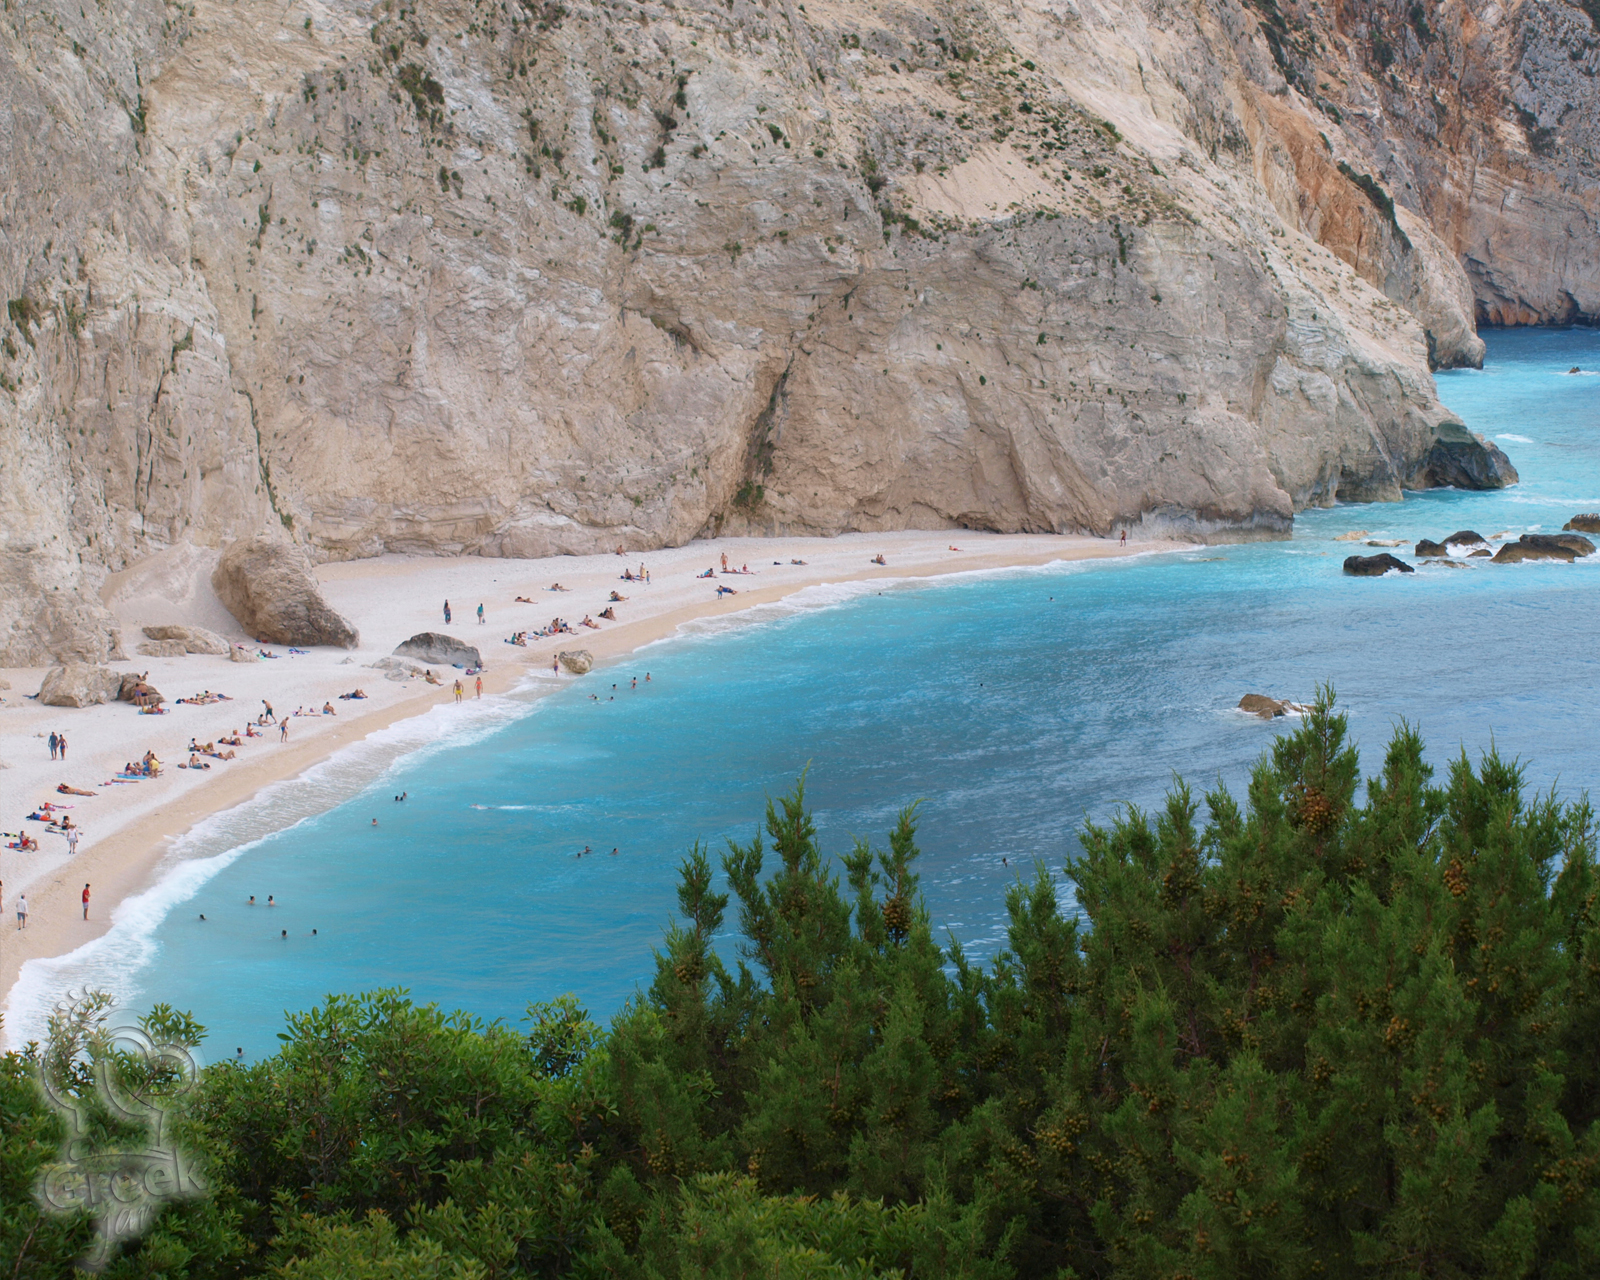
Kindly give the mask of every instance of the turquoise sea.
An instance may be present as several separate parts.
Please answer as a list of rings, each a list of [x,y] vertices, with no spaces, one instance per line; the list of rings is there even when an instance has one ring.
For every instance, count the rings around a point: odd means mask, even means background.
[[[1600,781],[1600,663],[1593,640],[1600,602],[1600,555],[1589,563],[1428,569],[1371,581],[1342,576],[1346,530],[1393,538],[1558,529],[1574,512],[1600,510],[1600,376],[1566,376],[1571,366],[1600,367],[1600,332],[1489,332],[1486,369],[1439,375],[1444,401],[1511,455],[1523,483],[1501,493],[1430,492],[1387,504],[1304,512],[1291,540],[894,585],[827,588],[683,632],[543,699],[514,696],[402,724],[186,836],[183,863],[162,885],[125,906],[112,933],[63,960],[30,964],[11,1002],[12,1039],[36,1033],[49,1002],[65,987],[106,986],[137,1008],[159,1000],[190,1009],[212,1029],[209,1057],[272,1053],[284,1014],[335,992],[404,985],[419,998],[515,1021],[528,1003],[570,991],[605,1018],[651,977],[653,948],[675,904],[676,865],[691,843],[749,836],[764,807],[803,771],[825,844],[842,851],[858,833],[882,839],[899,807],[919,799],[923,885],[934,918],[979,957],[1001,945],[1005,886],[1041,861],[1056,870],[1072,858],[1081,821],[1159,802],[1175,775],[1237,787],[1280,729],[1233,710],[1246,691],[1309,700],[1320,681],[1334,684],[1373,773],[1391,729],[1402,717],[1422,726],[1435,764],[1491,743],[1525,762],[1530,783],[1575,795]]]

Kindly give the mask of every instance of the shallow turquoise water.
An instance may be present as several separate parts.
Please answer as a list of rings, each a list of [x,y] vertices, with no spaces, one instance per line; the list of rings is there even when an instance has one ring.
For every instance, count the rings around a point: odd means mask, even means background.
[[[1372,772],[1392,726],[1401,716],[1422,725],[1435,761],[1489,744],[1526,760],[1530,781],[1575,794],[1600,776],[1593,728],[1600,695],[1593,642],[1600,563],[1436,569],[1373,581],[1344,578],[1337,534],[1356,528],[1395,538],[1556,528],[1575,511],[1600,510],[1600,378],[1564,376],[1571,365],[1600,366],[1600,335],[1588,330],[1490,333],[1487,369],[1440,375],[1441,395],[1474,429],[1496,438],[1522,472],[1522,485],[1500,494],[1434,492],[1387,504],[1304,513],[1290,542],[1204,548],[1180,555],[829,592],[661,643],[529,708],[510,699],[470,710],[472,730],[439,712],[215,822],[191,840],[191,852],[209,855],[131,908],[118,930],[66,962],[31,969],[13,1002],[13,1026],[26,1027],[52,988],[109,984],[137,1005],[160,999],[191,1010],[213,1029],[210,1054],[271,1052],[284,1014],[333,992],[402,984],[419,997],[515,1020],[528,1002],[572,990],[597,1014],[609,1015],[652,973],[652,950],[674,904],[675,867],[688,845],[750,834],[765,802],[809,766],[809,793],[827,846],[842,850],[856,832],[882,837],[900,806],[920,798],[924,886],[934,917],[980,956],[1000,940],[1004,885],[1039,859],[1057,869],[1073,855],[1077,826],[1124,803],[1157,804],[1175,774],[1237,786],[1278,730],[1231,710],[1245,691],[1308,699],[1320,680],[1335,684]],[[298,824],[239,849],[242,839],[299,819]],[[249,893],[282,905],[246,907]]]

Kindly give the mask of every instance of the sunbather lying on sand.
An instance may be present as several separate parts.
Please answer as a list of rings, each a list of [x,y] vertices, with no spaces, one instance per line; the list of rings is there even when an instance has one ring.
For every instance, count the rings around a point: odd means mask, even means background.
[[[61,782],[56,789],[58,793],[82,796],[95,796],[97,792],[73,787]]]
[[[620,602],[624,601],[628,598],[621,595],[614,590],[610,592],[609,599],[612,602]]]

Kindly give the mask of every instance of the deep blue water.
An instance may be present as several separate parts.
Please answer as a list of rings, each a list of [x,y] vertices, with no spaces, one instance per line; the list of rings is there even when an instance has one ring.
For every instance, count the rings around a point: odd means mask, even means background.
[[[827,848],[842,851],[858,833],[882,840],[899,807],[919,799],[923,884],[933,916],[980,957],[1000,945],[1005,886],[1040,860],[1057,870],[1072,857],[1081,821],[1160,802],[1174,775],[1237,787],[1279,730],[1232,710],[1246,691],[1309,699],[1320,681],[1334,684],[1373,773],[1393,724],[1403,717],[1423,727],[1435,764],[1490,743],[1526,762],[1530,782],[1576,795],[1600,778],[1594,728],[1600,693],[1594,644],[1600,556],[1593,563],[1433,569],[1371,581],[1342,576],[1348,529],[1394,538],[1556,529],[1575,512],[1600,509],[1600,377],[1564,375],[1572,365],[1600,366],[1600,335],[1592,331],[1491,332],[1487,368],[1439,375],[1444,401],[1511,454],[1523,483],[1502,493],[1437,492],[1301,514],[1292,541],[1203,548],[1168,556],[828,593],[674,638],[528,707],[506,700],[485,711],[469,742],[439,742],[448,721],[436,715],[212,825],[191,847],[217,860],[193,864],[102,943],[30,977],[34,987],[109,984],[138,1006],[160,999],[191,1010],[214,1031],[209,1055],[270,1053],[284,1014],[334,991],[405,985],[419,998],[515,1021],[529,1002],[571,991],[603,1018],[650,978],[653,948],[675,904],[676,866],[690,844],[750,836],[766,802],[809,766],[808,791]],[[241,836],[298,818],[299,824],[232,853]],[[347,802],[325,807],[390,758],[386,772]],[[271,910],[244,905],[250,893],[282,904]]]

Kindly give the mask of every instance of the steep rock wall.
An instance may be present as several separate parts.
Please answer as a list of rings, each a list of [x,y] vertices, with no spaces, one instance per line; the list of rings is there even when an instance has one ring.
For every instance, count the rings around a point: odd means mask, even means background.
[[[90,9],[44,0],[0,16],[0,133],[9,179],[0,195],[0,285],[10,302],[0,392],[0,664],[104,655],[119,643],[96,594],[103,577],[152,552],[280,525],[324,559],[398,551],[527,555],[678,543],[704,531],[820,532],[906,526],[1108,531],[1125,522],[1195,531],[1283,532],[1298,507],[1429,484],[1426,456],[1449,416],[1434,396],[1428,358],[1472,359],[1470,289],[1428,210],[1383,213],[1365,133],[1317,128],[1325,112],[1286,78],[1269,23],[1238,4],[904,3],[879,6],[751,0],[666,4],[435,0],[418,3],[110,0]]]

